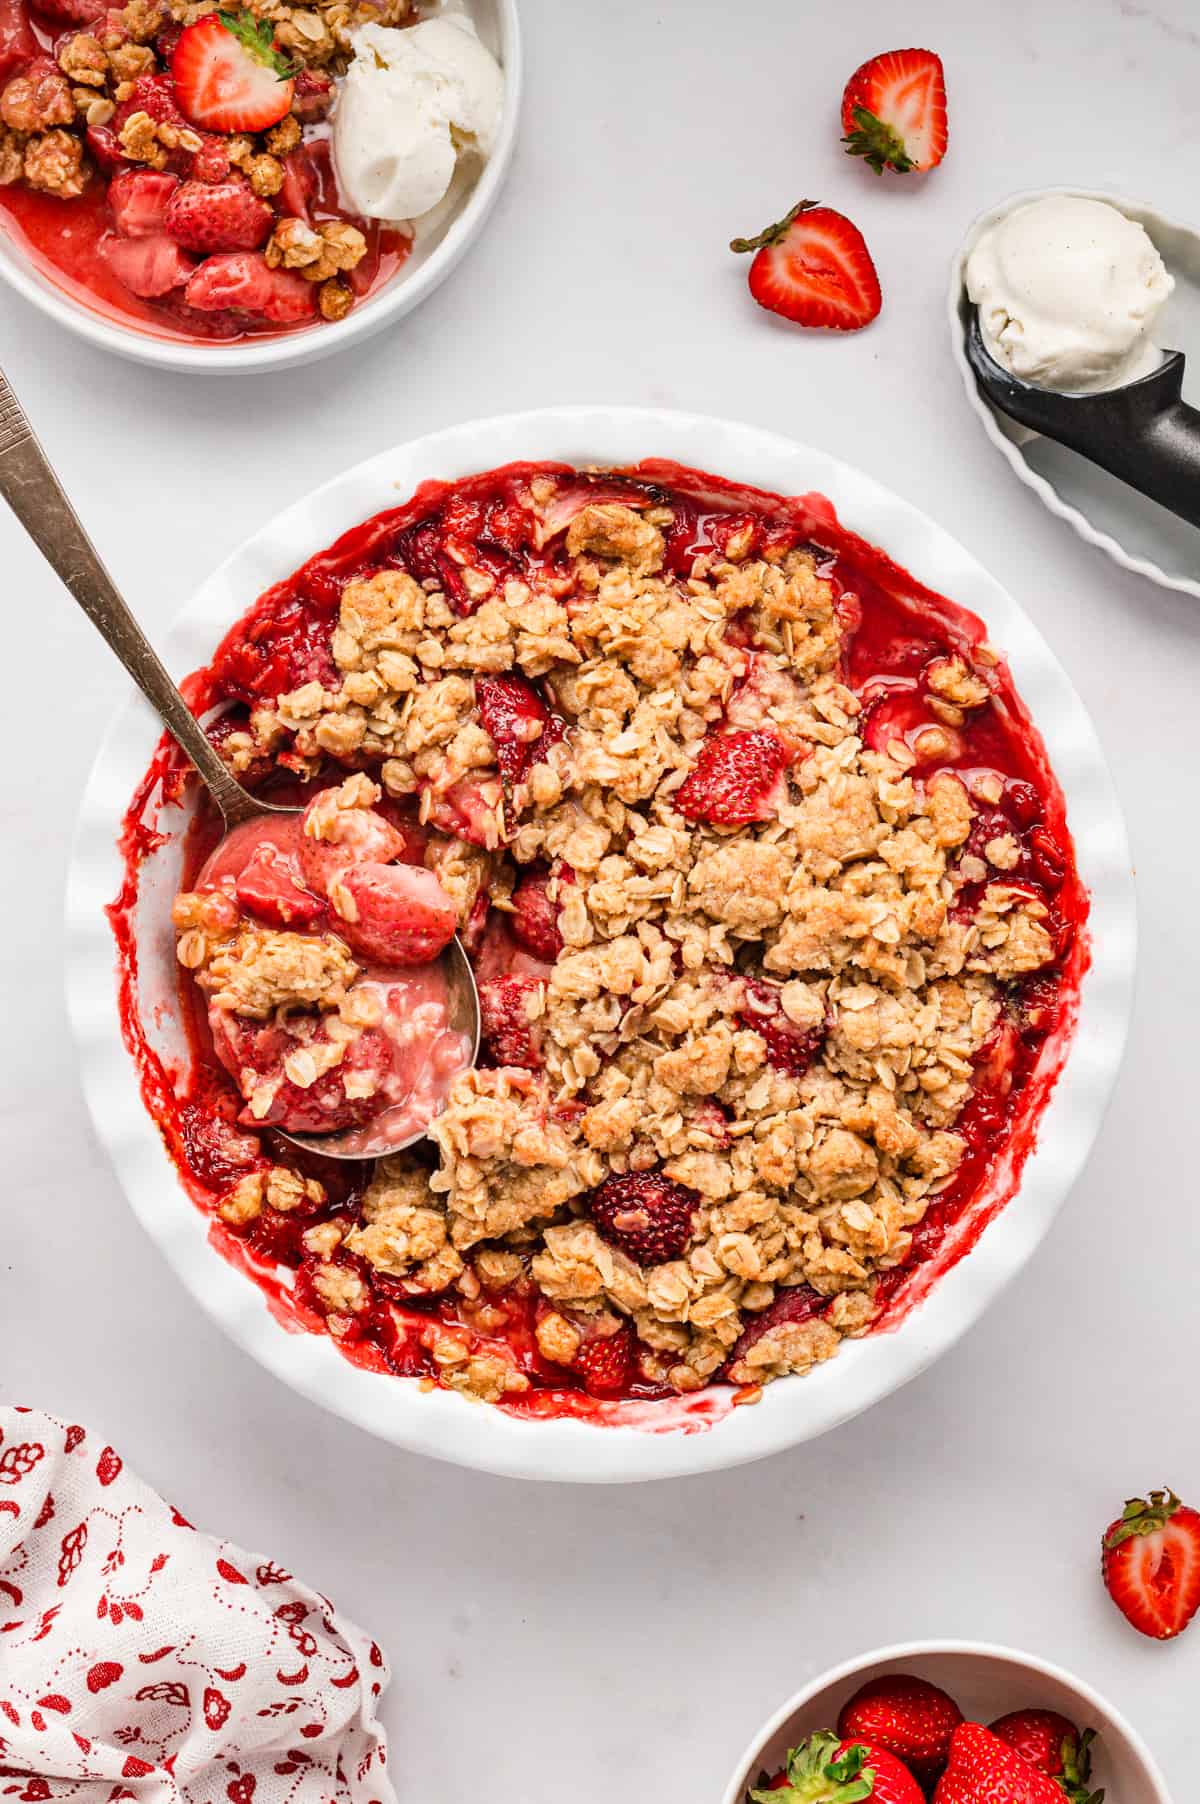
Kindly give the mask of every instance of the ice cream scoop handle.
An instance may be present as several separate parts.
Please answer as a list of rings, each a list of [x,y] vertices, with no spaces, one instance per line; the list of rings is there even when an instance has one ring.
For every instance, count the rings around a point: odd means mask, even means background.
[[[231,775],[123,600],[82,525],[4,375],[0,371],[0,492],[46,559],[112,649],[209,788],[229,825],[263,811],[263,804],[251,797]]]
[[[1180,400],[1148,424],[1143,436],[1133,439],[1130,445],[1129,469],[1116,472],[1146,495],[1193,525],[1200,526],[1200,412]]]

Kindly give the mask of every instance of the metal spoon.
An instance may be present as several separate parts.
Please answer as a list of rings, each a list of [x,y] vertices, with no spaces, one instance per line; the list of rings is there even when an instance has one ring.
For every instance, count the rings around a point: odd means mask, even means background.
[[[126,605],[77,516],[6,378],[0,371],[0,492],[47,560],[116,655],[201,777],[221,812],[227,832],[253,818],[300,813],[299,808],[267,802],[249,793],[230,773]],[[449,1028],[468,1037],[472,1064],[479,1053],[480,1013],[475,981],[465,950],[456,935],[441,954],[449,990]],[[425,1136],[424,1128],[403,1143],[342,1150],[340,1134],[298,1135],[272,1129],[294,1145],[329,1157],[360,1160],[411,1145]]]
[[[992,405],[1018,423],[1075,450],[1186,521],[1200,527],[1200,413],[1180,398],[1185,359],[1181,352],[1168,352],[1157,370],[1120,388],[1087,394],[1064,394],[1036,387],[1013,376],[993,359],[983,341],[976,306],[965,304],[965,352],[983,394]]]

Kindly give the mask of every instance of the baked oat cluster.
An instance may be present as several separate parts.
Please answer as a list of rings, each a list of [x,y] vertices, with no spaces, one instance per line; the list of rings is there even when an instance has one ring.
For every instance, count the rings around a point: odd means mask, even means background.
[[[346,581],[307,680],[251,702],[222,744],[233,769],[252,779],[273,765],[312,783],[364,768],[422,836],[423,858],[451,897],[477,973],[485,1032],[481,1063],[455,1081],[428,1159],[411,1152],[379,1163],[357,1205],[304,1229],[305,1294],[339,1337],[359,1333],[381,1297],[414,1306],[418,1338],[443,1382],[496,1401],[529,1388],[529,1368],[506,1341],[513,1297],[523,1298],[542,1377],[558,1369],[597,1395],[696,1391],[717,1378],[751,1386],[813,1367],[870,1326],[929,1209],[953,1181],[973,1142],[964,1124],[984,1070],[1002,1098],[1025,984],[1059,956],[1052,896],[1029,878],[1028,844],[1002,808],[1008,778],[963,756],[964,741],[993,707],[994,653],[933,644],[916,667],[921,723],[890,727],[846,676],[863,603],[833,579],[826,554],[735,512],[692,558],[674,551],[675,507],[662,490],[623,495],[535,475],[512,503],[540,555],[518,576],[450,520],[436,564],[411,553]],[[313,1208],[284,1161],[239,1180],[220,1203],[225,1221],[241,1229],[264,1209]],[[236,945],[207,966],[210,982],[244,983],[251,1013],[272,1007],[259,947],[250,974]],[[327,948],[321,982],[342,977]]]

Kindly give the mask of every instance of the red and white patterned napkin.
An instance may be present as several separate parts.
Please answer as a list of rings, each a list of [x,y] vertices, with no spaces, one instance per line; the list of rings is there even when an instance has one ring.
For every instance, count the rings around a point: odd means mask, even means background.
[[[272,1563],[201,1533],[124,1466],[119,1454],[85,1429],[36,1412],[0,1406],[0,1800],[73,1799],[89,1804],[131,1799],[151,1804],[393,1804],[376,1704],[389,1675],[380,1649],[327,1601]]]

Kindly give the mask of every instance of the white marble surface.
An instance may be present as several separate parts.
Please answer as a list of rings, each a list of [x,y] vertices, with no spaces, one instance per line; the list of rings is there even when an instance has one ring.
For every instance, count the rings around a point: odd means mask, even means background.
[[[1034,1263],[954,1355],[872,1413],[813,1446],[730,1475],[619,1492],[527,1487],[422,1463],[369,1440],[289,1395],[227,1344],[178,1285],[129,1215],[84,1119],[61,995],[60,898],[77,795],[123,678],[9,518],[0,517],[6,623],[3,922],[9,1027],[0,1097],[6,1228],[0,1252],[0,1389],[97,1425],[196,1519],[284,1559],[373,1629],[395,1663],[388,1709],[396,1783],[404,1804],[528,1804],[564,1787],[578,1800],[718,1797],[741,1743],[783,1696],[823,1665],[886,1640],[941,1633],[1021,1644],[1079,1670],[1142,1726],[1183,1804],[1199,1758],[1200,1625],[1173,1647],[1141,1641],[1110,1608],[1096,1578],[1097,1536],[1123,1496],[1166,1481],[1200,1498],[1196,1282],[1200,1229],[1191,1159],[1200,967],[1195,957],[1196,606],[1123,575],[1053,520],[1017,485],[968,412],[943,336],[946,261],[971,215],[1006,191],[1056,182],[1109,186],[1194,216],[1200,35],[1186,0],[1012,0],[1001,12],[944,0],[896,11],[877,0],[837,9],[789,0],[524,0],[529,74],[525,130],[510,185],[485,238],[447,288],[396,333],[348,357],[250,384],[157,376],[86,349],[0,294],[0,355],[103,552],[152,631],[207,569],[259,521],[346,463],[445,421],[563,399],[651,402],[730,414],[810,439],[863,466],[940,519],[1032,607],[1096,717],[1127,810],[1138,865],[1143,946],[1138,1006],[1126,1068],[1092,1164]],[[846,208],[863,226],[882,274],[886,311],[870,332],[840,341],[795,334],[754,309],[725,241],[776,216],[803,193]],[[951,153],[929,181],[882,182],[840,157],[834,115],[842,81],[860,59],[901,39],[941,50],[951,86]]]

